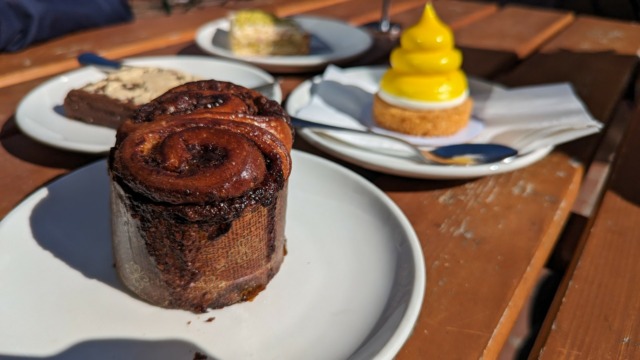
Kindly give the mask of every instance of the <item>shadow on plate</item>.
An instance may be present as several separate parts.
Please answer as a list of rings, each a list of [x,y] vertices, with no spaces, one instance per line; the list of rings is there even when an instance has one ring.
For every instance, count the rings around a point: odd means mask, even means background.
[[[97,280],[131,295],[121,282],[116,273],[112,252],[109,200],[109,184],[105,162],[81,169],[83,176],[71,176],[47,186],[48,193],[34,208],[30,218],[30,223],[33,235],[39,245],[59,259],[88,278]]]
[[[53,107],[53,111],[59,115],[61,116],[65,116],[64,108],[63,105],[56,105]]]
[[[0,360],[52,359],[58,360],[113,359],[200,359],[215,360],[216,358],[208,355],[202,350],[195,345],[184,341],[176,340],[152,341],[147,341],[123,339],[107,339],[105,340],[95,340],[82,342],[71,347],[56,355],[40,357],[41,356],[26,356],[6,355],[0,354]]]
[[[370,109],[373,103],[373,94],[370,93],[355,85],[347,85],[331,80],[324,80],[318,83],[314,83],[310,91],[311,94],[317,94],[326,104],[335,109],[362,123],[365,126],[369,127],[374,126]]]

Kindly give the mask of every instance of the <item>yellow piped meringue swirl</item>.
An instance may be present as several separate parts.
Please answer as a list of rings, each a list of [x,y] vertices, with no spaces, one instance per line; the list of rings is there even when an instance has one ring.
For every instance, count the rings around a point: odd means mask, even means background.
[[[400,46],[392,51],[390,58],[391,68],[383,75],[380,85],[382,91],[390,95],[415,101],[432,102],[450,101],[467,96],[468,92],[467,78],[460,68],[462,63],[462,56],[460,51],[454,47],[454,38],[451,29],[438,18],[432,4],[428,1],[420,21],[404,31],[400,39]]]

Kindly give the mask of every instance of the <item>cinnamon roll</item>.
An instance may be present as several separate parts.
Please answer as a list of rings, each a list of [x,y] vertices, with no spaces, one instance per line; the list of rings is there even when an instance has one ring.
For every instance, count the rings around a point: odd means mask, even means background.
[[[125,285],[140,297],[155,305],[201,312],[251,299],[264,289],[279,269],[286,253],[284,230],[288,179],[291,169],[291,146],[292,132],[287,115],[278,104],[250,90],[232,84],[209,80],[179,86],[140,108],[119,130],[116,143],[110,154],[109,164],[112,190],[112,220],[114,252],[118,272]]]
[[[268,99],[256,91],[228,82],[210,80],[191,82],[173,88],[146,104],[139,107],[131,119],[126,120],[119,130],[119,137],[124,135],[133,128],[143,123],[152,121],[160,115],[179,115],[203,112],[209,115],[214,114],[224,114],[225,119],[241,122],[247,122],[263,128],[275,134],[290,150],[293,142],[293,134],[288,115],[278,102]]]

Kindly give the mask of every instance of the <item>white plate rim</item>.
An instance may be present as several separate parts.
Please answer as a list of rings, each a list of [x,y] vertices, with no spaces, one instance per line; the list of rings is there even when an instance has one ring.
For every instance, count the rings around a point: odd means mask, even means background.
[[[15,116],[17,126],[28,136],[42,143],[59,149],[94,154],[99,154],[108,152],[112,144],[107,145],[106,136],[112,136],[115,142],[115,130],[104,127],[83,123],[69,119],[53,111],[52,106],[61,105],[66,93],[73,88],[80,86],[65,86],[66,83],[72,81],[76,84],[86,77],[86,83],[99,78],[100,71],[91,67],[83,67],[56,76],[42,83],[30,91],[18,104]],[[173,55],[171,56],[156,56],[127,58],[123,60],[124,64],[169,67],[186,67],[188,63],[197,66],[212,67],[219,66],[243,72],[267,82],[275,83],[274,77],[265,71],[249,64],[244,64],[223,59],[217,59],[206,56],[190,55]],[[101,143],[97,144],[87,141],[81,141],[65,138],[65,133],[56,132],[47,127],[46,122],[52,119],[56,121],[69,121],[68,125],[75,131],[83,131],[96,135],[101,139]],[[49,97],[56,98],[57,104],[47,103],[45,108],[41,113],[34,109],[41,108],[43,100]],[[279,102],[283,99],[279,84],[274,87],[273,99]],[[248,85],[255,86],[262,84]]]
[[[368,192],[378,200],[382,201],[400,224],[405,232],[406,237],[400,246],[408,246],[414,266],[413,273],[414,278],[411,290],[412,294],[398,325],[394,332],[376,354],[374,359],[392,359],[410,336],[420,313],[425,293],[426,279],[426,269],[421,246],[417,236],[410,223],[399,208],[390,198],[374,185],[359,175],[352,171],[328,160],[314,155],[294,150],[293,155],[296,161],[306,161],[315,162],[314,166],[326,167],[332,171],[336,171],[356,181]],[[103,159],[90,164],[60,178],[45,187],[40,188],[25,199],[8,214],[0,223],[0,235],[11,231],[12,225],[22,217],[26,215],[30,216],[40,200],[47,196],[49,189],[61,185],[74,177],[82,176],[86,172],[97,171],[93,168],[105,168],[106,160]],[[363,348],[363,344],[354,350],[355,355]],[[147,305],[159,311],[177,311],[157,308]],[[0,265],[2,265],[2,256],[0,256]],[[353,358],[362,359],[361,355]],[[369,339],[372,335],[368,335],[365,339]],[[6,300],[5,296],[0,301]]]
[[[297,15],[290,17],[299,22],[303,28],[313,22],[325,27],[339,27],[347,35],[357,38],[356,44],[339,52],[334,52],[327,54],[290,56],[243,56],[235,55],[231,51],[212,44],[213,35],[218,28],[228,28],[229,22],[228,17],[220,18],[204,24],[196,31],[195,42],[205,52],[230,59],[248,62],[258,66],[272,67],[277,65],[279,70],[290,68],[299,71],[332,63],[340,63],[354,58],[368,50],[373,44],[373,39],[369,33],[346,22],[336,19],[310,15]],[[326,39],[327,43],[334,39]],[[334,43],[339,46],[339,41]]]
[[[503,163],[468,166],[451,166],[420,164],[407,159],[403,159],[376,153],[344,144],[319,135],[311,129],[298,129],[298,134],[314,146],[337,158],[373,171],[410,178],[442,180],[468,179],[509,172],[528,166],[543,158],[552,151],[554,147],[546,147],[519,156],[512,161]],[[300,84],[290,93],[285,102],[285,107],[288,113],[295,114],[301,108],[310,101],[312,84],[320,79],[321,74]],[[362,66],[344,69],[343,72],[368,74],[380,70],[381,66]]]

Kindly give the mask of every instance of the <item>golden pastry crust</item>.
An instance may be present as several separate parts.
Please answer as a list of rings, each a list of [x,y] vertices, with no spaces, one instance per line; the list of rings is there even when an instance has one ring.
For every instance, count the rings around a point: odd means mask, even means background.
[[[462,103],[456,106],[450,108],[421,110],[404,108],[387,103],[376,94],[374,98],[373,107],[373,116],[375,123],[379,126],[390,130],[412,135],[423,136],[445,136],[452,135],[459,131],[468,125],[473,103],[470,96]]]

